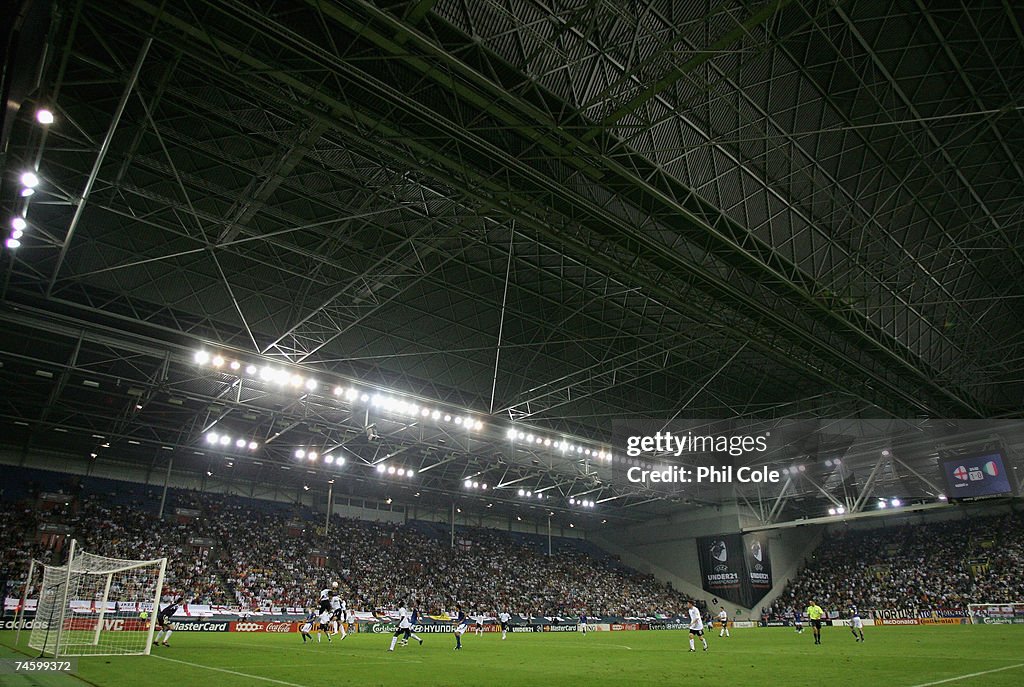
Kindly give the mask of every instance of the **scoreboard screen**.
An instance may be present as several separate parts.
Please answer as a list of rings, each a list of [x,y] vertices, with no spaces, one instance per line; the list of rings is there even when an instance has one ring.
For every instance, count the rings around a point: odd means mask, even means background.
[[[949,499],[968,499],[993,496],[1008,495],[1014,493],[1010,478],[1001,453],[988,453],[972,457],[963,457],[947,460],[942,463]]]

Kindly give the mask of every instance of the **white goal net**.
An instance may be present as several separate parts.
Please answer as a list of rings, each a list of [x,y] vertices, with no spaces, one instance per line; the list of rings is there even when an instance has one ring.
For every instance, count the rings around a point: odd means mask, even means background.
[[[1024,624],[1024,602],[1014,602],[1012,603],[997,603],[969,604],[969,614],[972,624]]]
[[[44,566],[35,619],[29,641],[29,647],[54,656],[115,655],[148,654],[151,646],[154,624],[166,567],[166,558],[146,561],[114,559],[77,551],[73,540],[67,564],[60,566]]]

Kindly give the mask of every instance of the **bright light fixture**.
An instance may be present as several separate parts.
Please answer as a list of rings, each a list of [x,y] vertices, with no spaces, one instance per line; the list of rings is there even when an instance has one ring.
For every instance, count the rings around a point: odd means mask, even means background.
[[[46,108],[40,108],[36,113],[37,122],[43,125],[48,125],[52,124],[54,120],[54,116],[52,111]]]
[[[25,171],[20,177],[20,181],[23,187],[33,189],[37,187],[39,183],[39,178],[33,171]]]

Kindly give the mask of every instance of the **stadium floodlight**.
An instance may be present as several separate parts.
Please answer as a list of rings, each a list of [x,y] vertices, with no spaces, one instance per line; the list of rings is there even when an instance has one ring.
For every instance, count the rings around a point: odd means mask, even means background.
[[[307,454],[307,458],[311,461],[315,461],[318,457],[318,453],[315,451],[309,451]]]
[[[236,447],[241,449],[246,447],[247,443],[244,439],[240,438],[235,441],[235,445]]]
[[[308,379],[305,385],[307,390],[312,391],[316,390],[318,386],[318,382],[314,379]]]
[[[360,398],[361,402],[365,403],[368,402],[369,398],[368,394],[362,393],[364,394],[361,394],[359,398]]]
[[[828,509],[828,514],[833,516],[837,514],[837,509],[833,507]]]
[[[889,457],[891,454],[889,450],[884,448],[881,452],[882,457]]]
[[[487,490],[488,488],[488,487],[487,483],[483,483],[481,486],[481,487],[483,490]]]
[[[203,365],[210,361],[210,355],[206,351],[200,350],[195,353],[194,359],[197,364]]]
[[[376,467],[376,471],[379,473],[384,473],[387,469],[385,465],[383,464],[378,464]]]
[[[52,111],[44,107],[37,110],[36,117],[37,122],[42,125],[47,126],[54,122],[54,116]]]
[[[226,446],[230,444],[231,440],[230,436],[226,435],[222,435],[219,440],[219,444]]]
[[[33,171],[25,171],[20,177],[20,181],[23,187],[29,189],[35,189],[39,184],[39,177]]]
[[[576,501],[575,498],[570,498],[569,500],[569,504],[574,506]]]
[[[444,420],[445,422],[449,422],[452,420],[452,416],[449,414],[445,414],[444,416]]]
[[[24,188],[20,191],[20,195],[23,197],[28,197],[32,196],[35,192],[33,188]]]
[[[332,454],[328,454],[324,456],[324,462],[327,464],[333,464],[335,459],[333,455]]]
[[[475,481],[473,481],[472,484],[473,488],[479,488],[479,482]]]
[[[207,443],[214,444],[219,440],[219,435],[214,432],[209,432],[206,436]]]
[[[397,469],[393,466],[389,466],[387,469],[388,474],[395,474],[396,470]]]
[[[406,472],[404,468],[399,468],[397,471],[397,475],[400,477],[404,477]]]
[[[461,425],[463,422],[463,418],[460,416],[456,416],[454,419],[454,423],[457,425]]]
[[[421,416],[425,418],[430,416],[430,409],[425,407],[423,408],[422,408],[420,412]]]
[[[299,459],[304,459],[306,454],[305,450],[300,448],[301,449],[297,449],[294,453],[294,456]]]
[[[543,443],[544,443],[545,446],[550,446],[552,442],[551,441],[549,438],[545,438]]]
[[[877,503],[877,508],[880,509],[885,509],[888,505],[886,501],[884,500],[879,500]]]
[[[472,480],[470,479],[465,479],[464,481],[464,485],[467,489],[472,487]]]
[[[517,493],[519,497],[520,496],[521,497],[525,495],[525,490],[523,489],[519,489]]]
[[[27,227],[27,222],[23,217],[19,216],[15,216],[11,221],[11,228],[17,231],[24,231]]]
[[[482,430],[484,425],[482,421],[478,419],[473,424],[473,429],[478,430]]]
[[[354,388],[350,388],[346,391],[345,395],[348,400],[355,400],[358,396],[358,391]]]
[[[532,497],[533,494],[531,490],[527,490],[525,495],[527,496],[525,497]]]
[[[258,442],[254,441],[250,441],[248,444],[248,449],[251,450],[256,450],[260,447],[259,446]]]
[[[254,375],[258,372],[258,368],[254,365],[251,364],[246,366],[245,370],[246,374],[251,375],[249,376]]]
[[[440,411],[434,409],[431,413],[431,418],[435,420],[436,420],[440,419],[441,415]]]
[[[938,499],[942,501],[946,501],[947,500],[947,496],[944,494],[939,494],[938,497]]]
[[[236,371],[240,369],[241,365],[237,360],[232,360],[229,365],[231,369]]]
[[[225,361],[223,357],[219,355],[215,355],[211,362],[214,367],[221,367]]]
[[[506,433],[506,438],[511,439],[515,439],[517,432],[514,428],[509,428]]]
[[[336,460],[336,465],[340,466],[345,464],[346,460],[343,456],[339,456]]]
[[[894,507],[899,507],[903,504],[902,503],[899,498],[895,498],[891,500],[891,505]]]
[[[845,514],[846,510],[844,506],[839,506],[836,510],[839,515]]]
[[[341,396],[344,392],[343,388],[339,386],[335,386],[333,390],[334,395],[339,396]]]
[[[304,491],[307,491],[311,488],[307,485],[304,485],[303,488]]]

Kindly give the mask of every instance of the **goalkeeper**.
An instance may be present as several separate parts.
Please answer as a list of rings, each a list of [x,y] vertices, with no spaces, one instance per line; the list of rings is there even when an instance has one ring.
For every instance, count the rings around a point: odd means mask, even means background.
[[[159,611],[157,615],[157,625],[158,631],[154,639],[154,645],[161,645],[161,635],[163,634],[162,646],[169,647],[169,639],[173,631],[170,623],[170,619],[177,611],[183,599],[179,598]]]

